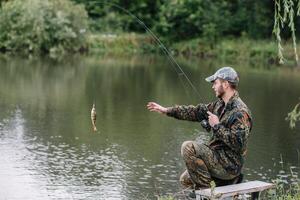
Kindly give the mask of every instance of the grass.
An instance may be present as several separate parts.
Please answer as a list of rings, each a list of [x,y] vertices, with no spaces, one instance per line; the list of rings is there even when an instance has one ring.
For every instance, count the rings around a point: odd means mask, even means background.
[[[283,174],[279,172],[276,179],[272,179],[272,182],[277,186],[273,189],[272,189],[265,191],[261,193],[260,198],[262,200],[300,200],[300,181],[298,173],[293,170],[297,169],[295,170],[299,169],[295,167],[290,167],[290,174],[286,174],[286,173]],[[157,200],[168,200],[185,199],[185,196],[175,194],[173,195],[157,196]],[[213,184],[211,184],[211,188],[213,188],[216,186]],[[288,181],[287,181],[286,177],[290,177]],[[177,198],[177,197],[181,197],[182,198]]]
[[[128,33],[125,33],[121,34],[93,34],[89,35],[88,40],[88,44],[89,52],[93,54],[97,53],[106,54],[131,54],[152,53],[156,51],[157,51],[157,47],[156,47],[154,39],[148,36],[143,34]]]
[[[228,39],[224,39],[220,41],[215,45],[211,45],[201,39],[196,39],[191,40],[187,41],[184,41],[177,43],[172,46],[173,49],[178,55],[193,56],[204,58],[216,58],[229,61],[254,62],[252,63],[262,62],[270,64],[278,64],[277,49],[277,45],[275,41],[269,40],[254,40],[247,38]],[[286,60],[285,64],[295,64],[294,58],[293,49],[292,45],[288,42],[283,44],[284,51],[284,55]]]
[[[221,59],[227,61],[239,62],[240,61],[244,63],[247,62],[251,63],[278,64],[277,49],[277,43],[273,40],[255,40],[244,37],[236,39],[225,38],[215,44],[211,44],[200,38],[177,42],[163,42],[172,54],[177,56],[194,57],[204,59],[214,58],[215,59]],[[126,54],[140,54],[159,53],[163,53],[160,46],[157,43],[154,38],[147,34],[128,33],[114,34],[102,34],[99,33],[95,34],[90,34],[88,38],[88,46],[90,54],[113,54],[117,55]],[[285,65],[295,65],[295,62],[293,48],[291,42],[288,41],[283,43],[284,55],[286,59]],[[298,50],[300,47],[298,44]]]

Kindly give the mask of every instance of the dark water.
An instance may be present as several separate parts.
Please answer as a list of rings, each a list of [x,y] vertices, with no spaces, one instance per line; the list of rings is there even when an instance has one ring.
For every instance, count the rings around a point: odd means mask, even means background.
[[[165,57],[96,57],[88,58],[82,57],[70,58],[63,62],[47,60],[0,59],[0,86],[0,199],[154,199],[156,195],[174,194],[181,191],[177,178],[184,169],[184,165],[180,157],[180,147],[183,141],[194,139],[199,136],[205,139],[209,137],[197,123],[180,121],[149,112],[145,108],[147,101],[156,101],[164,105],[206,103],[215,99],[210,85],[204,81],[205,77],[213,73],[218,67],[226,64],[216,61],[206,61],[180,60],[180,64],[196,86],[202,97],[195,94],[184,79],[180,78]],[[287,181],[294,181],[298,178],[300,157],[300,126],[293,130],[289,129],[288,123],[284,120],[287,114],[300,99],[300,70],[276,68],[269,71],[269,66],[259,66],[249,67],[244,64],[234,64],[241,77],[239,94],[251,109],[254,117],[254,126],[250,140],[244,171],[246,180],[258,179],[270,181],[277,178],[281,178]],[[98,133],[91,132],[90,109],[94,101],[96,102]]]

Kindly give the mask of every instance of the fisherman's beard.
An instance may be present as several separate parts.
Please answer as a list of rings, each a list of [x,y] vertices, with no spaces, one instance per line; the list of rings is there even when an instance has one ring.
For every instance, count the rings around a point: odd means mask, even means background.
[[[217,89],[216,94],[216,95],[218,98],[222,98],[225,93],[223,86],[222,85]]]

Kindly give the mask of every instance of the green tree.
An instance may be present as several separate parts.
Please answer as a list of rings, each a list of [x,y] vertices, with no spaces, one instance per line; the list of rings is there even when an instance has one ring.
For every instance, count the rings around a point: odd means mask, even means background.
[[[19,52],[27,54],[30,53],[58,53],[73,52],[77,51],[85,45],[86,39],[85,35],[88,27],[88,17],[83,6],[77,5],[68,0],[12,0],[2,4],[0,15],[0,50],[3,52]]]
[[[150,28],[154,25],[158,18],[158,13],[162,0],[114,0],[110,1],[100,0],[72,0],[75,2],[84,4],[89,16],[91,19],[91,28],[95,31],[101,31],[101,32],[121,30],[122,31],[126,31],[145,32],[145,30],[136,20],[136,19],[127,14],[124,10],[130,12],[136,16],[144,22]]]
[[[245,34],[252,38],[258,39],[259,38],[269,38],[272,34],[271,30],[272,28],[272,20],[269,16],[273,14],[273,0],[263,0],[259,1],[245,0],[219,0],[215,1],[201,0],[172,0],[168,1],[164,1],[160,8],[159,21],[156,25],[156,31],[167,37],[171,37],[177,40],[180,39],[189,39],[195,37],[201,37],[205,38],[209,41],[216,41],[216,38],[221,36],[234,37],[238,37]]]
[[[274,5],[273,0],[264,0],[258,1],[248,0],[243,3],[239,4],[245,8],[246,8],[247,20],[247,27],[246,31],[249,35],[252,38],[256,39],[263,38],[267,38],[271,37],[272,33],[273,19],[269,16],[273,16],[274,12]]]
[[[167,1],[160,7],[159,22],[156,26],[156,30],[163,35],[169,37],[173,39],[188,39],[196,37],[206,36],[210,36],[209,40],[210,39],[214,39],[224,32],[226,28],[226,21],[230,14],[227,9],[226,10],[227,5],[226,1],[220,0],[215,1],[199,0],[173,0]]]
[[[166,38],[180,40],[190,39],[196,37],[203,37],[212,43],[222,36],[231,37],[238,37],[242,35],[257,39],[262,38],[270,38],[272,34],[272,27],[273,21],[270,17],[274,12],[274,5],[273,0],[262,0],[258,1],[248,0],[218,0],[214,1],[204,0],[113,0],[109,1],[103,0],[71,0],[75,2],[84,4],[90,18],[91,28],[95,31],[99,31],[103,32],[126,31],[145,32],[144,28],[132,17],[127,14],[124,10],[129,11],[140,19],[150,28]]]
[[[281,45],[281,31],[286,23],[288,27],[291,32],[291,34],[293,42],[294,51],[296,63],[298,64],[298,57],[296,45],[296,30],[295,15],[300,16],[300,1],[297,2],[292,0],[275,0],[274,2],[275,6],[274,17],[274,22],[273,33],[275,34],[278,44],[278,56],[280,60],[280,64],[284,62],[283,51],[283,49]],[[286,119],[290,121],[290,128],[294,128],[297,121],[300,121],[300,108],[299,110],[300,103],[298,103],[294,108],[288,115]]]

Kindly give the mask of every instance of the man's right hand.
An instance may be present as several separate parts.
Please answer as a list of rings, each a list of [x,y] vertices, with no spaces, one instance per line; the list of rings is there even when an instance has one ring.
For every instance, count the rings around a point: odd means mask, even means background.
[[[150,110],[152,112],[157,112],[162,114],[166,114],[167,112],[167,108],[164,107],[154,102],[149,102],[147,105],[148,110]]]

